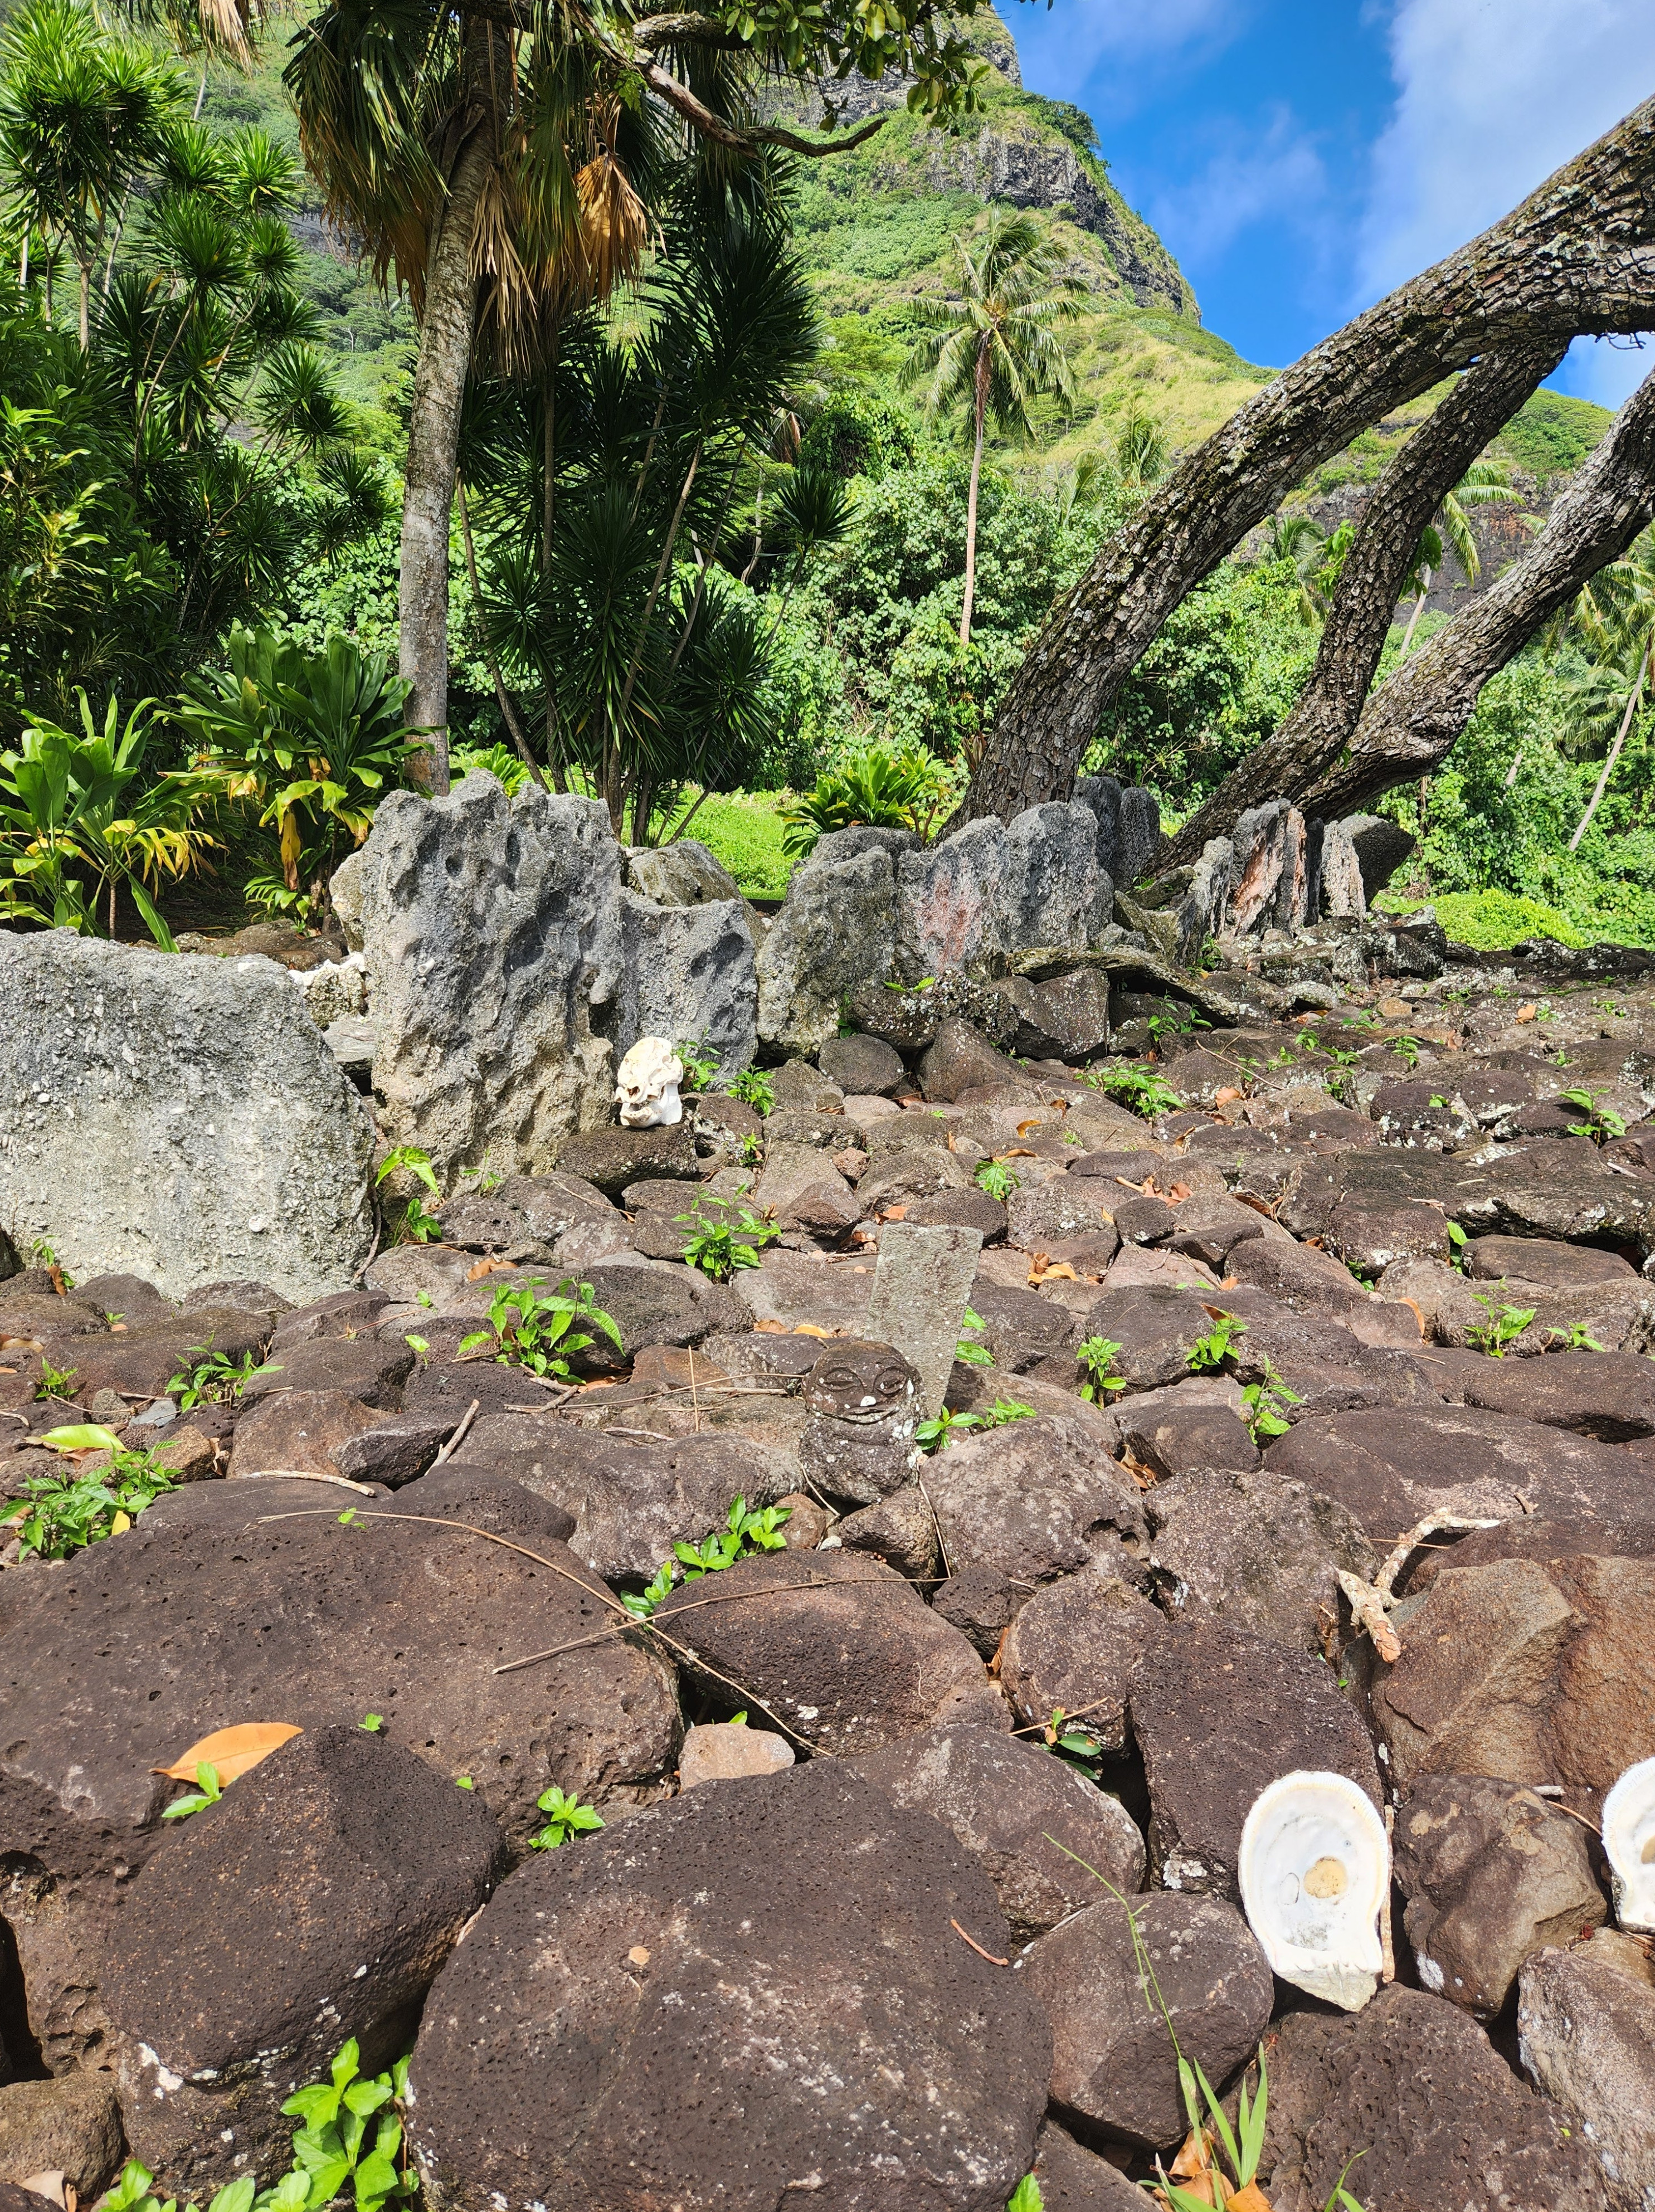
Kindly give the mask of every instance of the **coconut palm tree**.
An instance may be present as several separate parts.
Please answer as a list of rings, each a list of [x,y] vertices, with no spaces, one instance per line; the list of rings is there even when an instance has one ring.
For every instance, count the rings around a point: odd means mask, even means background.
[[[1270,518],[1264,556],[1269,562],[1291,565],[1297,584],[1299,620],[1306,627],[1320,628],[1325,617],[1326,604],[1314,580],[1317,569],[1325,557],[1328,540],[1311,516],[1302,513],[1289,516],[1278,514]]]
[[[1423,532],[1403,591],[1413,590],[1416,599],[1402,641],[1402,657],[1407,656],[1434,575],[1443,566],[1445,547],[1452,550],[1469,583],[1476,584],[1482,573],[1480,554],[1467,508],[1475,505],[1518,501],[1522,495],[1510,485],[1509,473],[1502,464],[1484,459],[1475,462],[1445,499],[1433,522]]]
[[[1599,574],[1577,602],[1571,626],[1594,655],[1594,664],[1574,686],[1580,725],[1587,730],[1604,729],[1618,715],[1618,726],[1591,797],[1568,845],[1571,852],[1577,850],[1602,800],[1655,672],[1655,542],[1646,532],[1625,555]]]
[[[969,644],[975,592],[978,500],[986,422],[991,412],[1002,434],[1032,435],[1031,403],[1036,395],[1050,392],[1067,403],[1074,395],[1073,370],[1056,326],[1076,314],[1075,281],[1059,273],[1056,253],[1029,217],[995,207],[978,231],[959,234],[953,241],[958,297],[916,303],[922,320],[931,325],[904,364],[904,380],[914,383],[928,375],[925,409],[933,418],[964,402],[973,439],[966,529],[964,587],[959,643]]]

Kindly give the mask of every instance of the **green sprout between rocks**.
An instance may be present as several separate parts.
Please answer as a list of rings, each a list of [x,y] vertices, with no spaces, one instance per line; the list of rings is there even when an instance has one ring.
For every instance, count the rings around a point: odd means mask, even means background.
[[[1035,1409],[1015,1401],[998,1400],[987,1413],[954,1413],[945,1407],[937,1417],[919,1421],[915,1437],[922,1449],[929,1455],[945,1448],[959,1435],[974,1431],[987,1431],[1034,1415]]]
[[[587,1323],[605,1334],[618,1351],[622,1345],[621,1331],[611,1317],[597,1305],[592,1284],[563,1280],[553,1295],[543,1297],[544,1279],[502,1284],[494,1293],[487,1316],[488,1327],[461,1340],[457,1352],[462,1360],[482,1346],[494,1345],[490,1356],[498,1363],[518,1366],[542,1378],[570,1379],[569,1358],[592,1346],[596,1340],[583,1327]]]
[[[684,1085],[686,1089],[696,1093],[705,1093],[719,1073],[721,1063],[720,1055],[705,1040],[693,1037],[676,1043],[674,1050],[685,1070]]]
[[[785,1549],[784,1525],[791,1516],[791,1507],[771,1506],[749,1510],[744,1496],[739,1494],[733,1499],[724,1526],[711,1532],[698,1543],[681,1540],[674,1542],[672,1557],[662,1562],[642,1593],[622,1593],[621,1603],[637,1618],[647,1620],[681,1582],[689,1583],[726,1570],[745,1557]]]
[[[1185,1102],[1180,1094],[1159,1073],[1134,1064],[1099,1068],[1087,1076],[1095,1086],[1147,1118],[1183,1108]]]
[[[43,1358],[40,1378],[33,1392],[34,1401],[41,1402],[64,1396],[76,1380],[78,1372],[77,1369],[57,1370],[48,1359]]]
[[[440,1188],[429,1155],[423,1147],[406,1145],[392,1147],[375,1173],[375,1185],[380,1186],[393,1173],[405,1170],[424,1184],[433,1196],[441,1197]],[[422,1243],[441,1238],[441,1224],[426,1211],[417,1194],[407,1200],[395,1232],[399,1241]]]
[[[1507,1346],[1519,1338],[1536,1317],[1537,1309],[1525,1309],[1509,1304],[1499,1304],[1488,1294],[1476,1294],[1476,1302],[1483,1306],[1489,1317],[1486,1324],[1471,1328],[1467,1334],[1473,1347],[1490,1357],[1498,1358],[1506,1356]]]
[[[220,1800],[222,1795],[222,1784],[217,1767],[210,1762],[200,1762],[195,1769],[196,1793],[172,1802],[162,1810],[161,1818],[167,1820],[184,1820]]]
[[[982,1163],[976,1170],[974,1179],[977,1187],[991,1198],[1004,1203],[1020,1186],[1020,1179],[1004,1162],[991,1158]]]
[[[1188,1356],[1190,1370],[1196,1373],[1221,1370],[1226,1359],[1231,1353],[1236,1340],[1246,1332],[1247,1322],[1229,1313],[1222,1312],[1215,1316],[1211,1329],[1191,1344]]]
[[[1083,1340],[1077,1348],[1076,1359],[1086,1376],[1080,1389],[1080,1397],[1089,1402],[1096,1402],[1110,1394],[1126,1390],[1128,1380],[1112,1373],[1113,1364],[1122,1350],[1121,1343],[1097,1334]]]
[[[547,1790],[537,1801],[538,1808],[550,1816],[544,1828],[529,1840],[532,1849],[550,1850],[558,1849],[577,1834],[602,1829],[606,1824],[593,1807],[581,1803],[577,1796],[554,1786]]]
[[[738,1270],[758,1267],[762,1248],[781,1236],[779,1228],[743,1206],[733,1220],[712,1220],[703,1215],[698,1199],[691,1213],[673,1217],[674,1224],[687,1230],[683,1256],[686,1263],[717,1282],[727,1281]]]
[[[109,1451],[113,1455],[106,1467],[77,1476],[68,1470],[31,1476],[24,1481],[22,1495],[0,1513],[0,1526],[16,1530],[20,1559],[64,1559],[89,1545],[121,1532],[158,1497],[175,1486],[175,1476],[157,1463],[152,1453],[124,1450],[113,1430],[90,1425],[53,1429],[42,1441],[63,1454],[88,1449]]]
[[[1597,1100],[1607,1093],[1575,1087],[1561,1092],[1561,1102],[1579,1109],[1588,1117],[1585,1121],[1569,1124],[1569,1133],[1591,1139],[1600,1145],[1625,1135],[1627,1125],[1623,1117],[1612,1109],[1597,1105]]]
[[[1302,1402],[1302,1396],[1291,1389],[1267,1360],[1263,1378],[1243,1388],[1244,1418],[1255,1444],[1266,1438],[1286,1433],[1291,1425],[1286,1408]]]
[[[754,1107],[761,1116],[767,1116],[774,1110],[775,1098],[773,1081],[767,1072],[750,1066],[728,1080],[725,1086],[727,1096]]]
[[[1553,1328],[1547,1334],[1555,1340],[1561,1339],[1564,1348],[1569,1350],[1585,1349],[1595,1352],[1602,1352],[1609,1349],[1590,1334],[1588,1324],[1583,1321],[1578,1321],[1567,1331]]]
[[[247,1352],[238,1362],[225,1352],[214,1352],[209,1344],[191,1348],[185,1355],[185,1363],[166,1385],[166,1395],[175,1398],[180,1412],[187,1412],[204,1402],[228,1403],[241,1397],[246,1383],[259,1376],[280,1371],[280,1363],[259,1364],[255,1354]]]
[[[957,1340],[954,1354],[956,1360],[970,1365],[989,1365],[993,1364],[993,1355],[987,1346],[977,1340],[986,1325],[982,1317],[968,1306],[963,1316],[963,1328],[966,1333]]]

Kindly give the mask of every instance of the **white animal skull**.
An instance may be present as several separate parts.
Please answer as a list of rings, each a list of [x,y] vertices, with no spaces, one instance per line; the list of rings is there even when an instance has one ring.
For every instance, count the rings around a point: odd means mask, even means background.
[[[1374,1993],[1383,1963],[1377,1918],[1390,1881],[1389,1840],[1380,1815],[1363,1790],[1342,1774],[1299,1771],[1272,1781],[1254,1802],[1244,1824],[1238,1856],[1239,1886],[1247,1917],[1275,1972],[1286,1981],[1350,2011],[1360,2010]]]
[[[681,1122],[684,1111],[678,1088],[684,1078],[684,1066],[672,1045],[661,1038],[647,1036],[638,1040],[626,1053],[618,1068],[616,1096],[622,1127],[639,1128],[672,1126]]]
[[[1647,1759],[1626,1769],[1608,1793],[1603,1806],[1602,1835],[1611,1872],[1611,1885],[1618,1921],[1623,1929],[1655,1932],[1655,1759]]]

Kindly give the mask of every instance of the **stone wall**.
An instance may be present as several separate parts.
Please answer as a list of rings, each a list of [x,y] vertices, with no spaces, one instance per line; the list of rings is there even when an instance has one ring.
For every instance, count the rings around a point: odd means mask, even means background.
[[[295,1301],[344,1286],[368,1255],[373,1233],[368,1177],[373,1137],[365,1115],[284,969],[260,956],[227,960],[104,943],[57,931],[0,939],[0,1222],[23,1254],[40,1238],[72,1273],[113,1270],[140,1273],[170,1297],[214,1280],[260,1279]]]

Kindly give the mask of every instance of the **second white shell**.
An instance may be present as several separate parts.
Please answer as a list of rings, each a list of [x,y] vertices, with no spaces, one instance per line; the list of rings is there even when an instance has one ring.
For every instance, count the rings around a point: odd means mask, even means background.
[[[1604,1797],[1601,1832],[1609,1867],[1617,1919],[1623,1929],[1655,1932],[1655,1757],[1635,1763],[1621,1775]]]
[[[1350,2011],[1360,2010],[1374,1994],[1384,1961],[1377,1920],[1390,1881],[1390,1848],[1383,1819],[1366,1793],[1345,1776],[1331,1772],[1299,1771],[1272,1782],[1254,1802],[1244,1827],[1238,1857],[1239,1886],[1247,1917],[1275,1972],[1284,1980]]]

